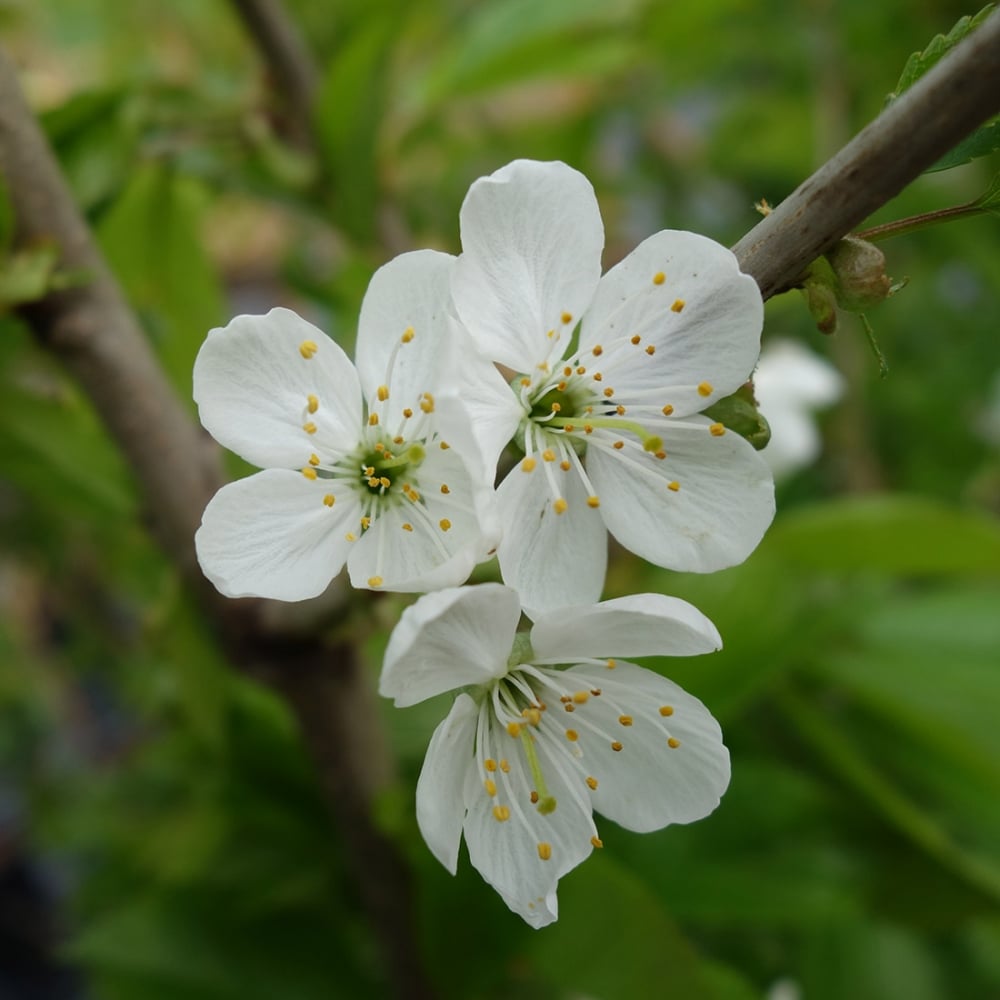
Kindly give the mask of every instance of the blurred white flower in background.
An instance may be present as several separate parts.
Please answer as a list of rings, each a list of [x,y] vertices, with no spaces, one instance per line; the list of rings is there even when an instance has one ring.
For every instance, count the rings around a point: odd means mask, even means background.
[[[813,414],[839,400],[844,390],[844,380],[838,371],[829,363],[797,342],[777,339],[766,344],[762,351],[754,377],[754,390],[760,411],[770,424],[771,440],[761,454],[770,466],[776,478],[785,477],[813,462],[819,455],[822,443]]]

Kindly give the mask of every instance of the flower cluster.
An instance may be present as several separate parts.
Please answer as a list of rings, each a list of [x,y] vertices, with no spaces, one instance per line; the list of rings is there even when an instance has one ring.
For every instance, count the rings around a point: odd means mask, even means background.
[[[557,880],[602,844],[593,812],[639,832],[692,821],[712,812],[729,781],[729,759],[717,724],[703,704],[662,676],[616,657],[706,654],[722,645],[714,626],[689,604],[649,593],[601,603],[609,534],[627,549],[662,567],[706,573],[740,562],[755,548],[774,515],[773,482],[767,465],[748,443],[705,412],[748,380],[759,354],[762,313],[760,293],[727,249],[701,236],[668,230],[654,234],[602,277],[603,227],[594,191],[584,176],[564,164],[517,161],[473,184],[461,209],[461,255],[421,251],[398,257],[375,273],[361,308],[354,365],[335,342],[288,310],[238,318],[209,334],[195,364],[194,389],[202,421],[217,440],[264,470],[223,488],[209,504],[195,542],[204,572],[226,595],[299,600],[320,594],[346,563],[354,587],[426,593],[401,617],[388,646],[379,690],[402,707],[453,690],[454,705],[431,739],[417,789],[417,821],[434,855],[453,873],[463,833],[472,863],[514,911],[535,927],[555,920]],[[496,552],[502,583],[462,586],[475,565]],[[519,632],[523,612],[534,622]]]

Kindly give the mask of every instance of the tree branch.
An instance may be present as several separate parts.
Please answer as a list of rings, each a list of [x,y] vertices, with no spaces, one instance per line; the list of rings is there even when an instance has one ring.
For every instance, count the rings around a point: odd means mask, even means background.
[[[377,761],[387,759],[372,696],[352,645],[325,646],[319,638],[300,639],[280,626],[282,607],[266,601],[231,601],[221,597],[204,579],[196,562],[193,537],[205,506],[222,481],[216,447],[193,422],[165,378],[144,335],[72,199],[54,157],[23,98],[12,66],[0,51],[0,167],[15,210],[15,244],[21,247],[47,242],[60,248],[60,268],[87,273],[87,283],[51,294],[21,312],[39,340],[55,354],[86,391],[135,474],[151,532],[178,569],[216,627],[232,667],[267,681],[289,704],[317,767],[381,952],[382,965],[395,997],[417,1000],[433,995],[421,969],[411,918],[412,911],[406,869],[394,846],[373,826],[371,806],[380,779]]]
[[[1000,111],[1000,13],[999,9],[790,195],[733,247],[743,271],[756,279],[765,299],[794,286],[806,266],[899,192],[985,120]]]
[[[289,18],[280,0],[230,0],[242,22],[264,59],[274,81],[274,90],[280,97],[295,139],[304,148],[312,148],[316,142],[312,118],[320,77],[320,71],[295,22]]]

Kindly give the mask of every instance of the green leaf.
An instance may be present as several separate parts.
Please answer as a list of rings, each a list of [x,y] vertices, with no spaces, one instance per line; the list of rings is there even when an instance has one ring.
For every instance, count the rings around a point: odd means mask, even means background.
[[[912,575],[941,575],[1000,572],[1000,522],[976,510],[968,510],[914,496],[880,495],[841,500],[796,510],[776,522],[768,538],[768,550],[781,555],[792,566],[816,570],[872,572]]]
[[[52,284],[59,252],[53,247],[47,246],[32,250],[26,250],[4,257],[0,257],[0,310],[39,300],[46,295]]]
[[[988,155],[1000,149],[1000,117],[978,128],[974,131],[926,171],[927,173],[945,170],[967,163],[974,159]]]
[[[990,185],[987,189],[974,203],[977,207],[1000,217],[1000,172],[993,179]]]

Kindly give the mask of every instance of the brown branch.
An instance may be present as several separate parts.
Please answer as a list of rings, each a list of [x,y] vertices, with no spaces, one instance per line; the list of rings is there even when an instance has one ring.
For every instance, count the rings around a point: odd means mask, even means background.
[[[295,22],[289,18],[281,0],[231,0],[233,6],[268,67],[277,94],[282,104],[296,142],[305,148],[312,148],[316,142],[312,119],[320,78],[320,71]]]
[[[888,201],[986,119],[1000,111],[1000,14],[998,10],[807,180],[733,247],[742,269],[756,279],[765,299],[795,285],[804,267]]]
[[[165,378],[144,335],[74,203],[53,156],[20,91],[14,69],[0,51],[0,168],[15,211],[15,243],[19,248],[46,242],[59,247],[61,269],[86,272],[86,283],[50,295],[21,312],[35,333],[84,388],[133,470],[151,532],[202,603],[234,668],[268,681],[287,702],[298,720],[303,740],[313,756],[381,952],[382,965],[395,997],[419,999],[433,995],[422,972],[412,925],[410,897],[405,867],[394,846],[372,825],[371,804],[381,779],[378,761],[387,759],[373,699],[353,646],[325,647],[318,638],[300,639],[280,625],[282,607],[263,601],[227,601],[208,586],[196,564],[193,537],[205,505],[221,481],[216,447],[194,423]]]

